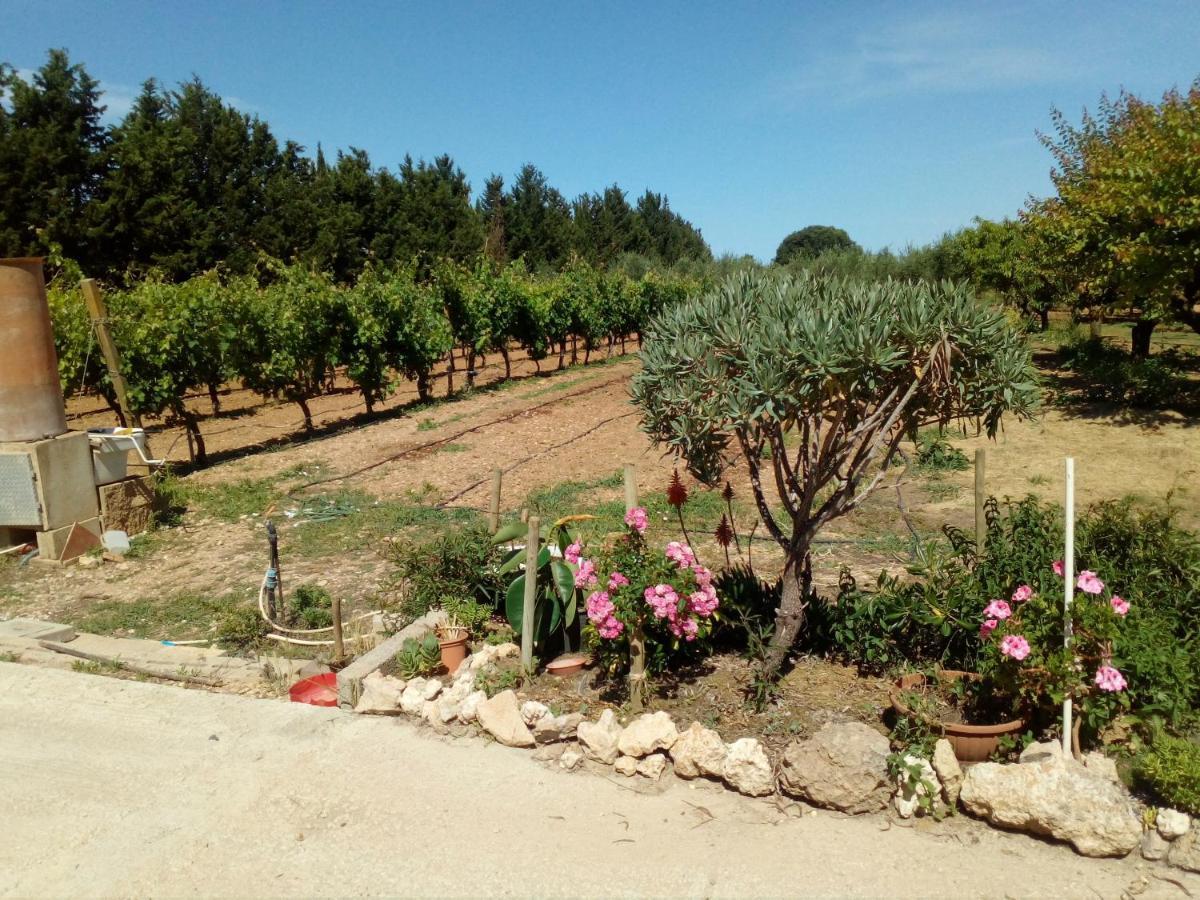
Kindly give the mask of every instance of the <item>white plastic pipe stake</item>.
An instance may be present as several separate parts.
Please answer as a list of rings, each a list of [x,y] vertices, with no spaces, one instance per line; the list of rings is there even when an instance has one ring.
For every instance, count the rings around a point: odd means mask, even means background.
[[[1074,591],[1074,529],[1075,521],[1074,498],[1074,458],[1066,458],[1065,517],[1065,550],[1063,564],[1064,594],[1064,647],[1070,649],[1073,632],[1071,617],[1071,607]],[[1062,742],[1064,755],[1072,754],[1072,719],[1073,713],[1071,696],[1068,692],[1064,699],[1062,708],[1063,726]]]

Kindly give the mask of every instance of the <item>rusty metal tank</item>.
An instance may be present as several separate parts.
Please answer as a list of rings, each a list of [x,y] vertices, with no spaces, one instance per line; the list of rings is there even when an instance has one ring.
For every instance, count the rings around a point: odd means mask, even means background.
[[[59,435],[67,431],[64,402],[59,379],[41,258],[0,259],[0,442],[31,441]]]

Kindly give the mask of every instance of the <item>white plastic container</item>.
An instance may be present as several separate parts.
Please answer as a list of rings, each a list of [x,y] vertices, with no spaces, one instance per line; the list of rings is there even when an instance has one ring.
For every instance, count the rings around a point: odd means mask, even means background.
[[[137,428],[103,428],[88,430],[89,441],[91,445],[96,486],[101,486],[124,480],[127,476],[128,454],[130,450],[136,451],[141,459],[146,459],[144,430]]]

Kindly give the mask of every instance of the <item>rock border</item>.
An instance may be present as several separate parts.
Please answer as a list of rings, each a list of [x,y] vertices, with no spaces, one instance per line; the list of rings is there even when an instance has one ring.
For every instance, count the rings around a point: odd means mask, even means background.
[[[418,717],[439,733],[455,737],[485,734],[502,745],[533,751],[532,758],[569,772],[582,768],[631,780],[637,790],[665,789],[664,778],[703,778],[750,797],[792,796],[817,807],[852,814],[882,811],[891,803],[901,818],[948,813],[960,808],[992,827],[1021,830],[1070,844],[1081,856],[1124,857],[1140,847],[1142,858],[1200,873],[1200,834],[1188,814],[1162,809],[1148,826],[1136,812],[1134,802],[1117,780],[1114,764],[1100,754],[1089,754],[1082,764],[1064,755],[1058,743],[1032,744],[1015,764],[979,763],[962,769],[945,739],[939,740],[930,759],[905,755],[899,775],[889,771],[889,744],[883,735],[861,722],[829,723],[811,737],[790,742],[776,767],[759,740],[750,736],[726,743],[717,731],[694,721],[682,731],[667,711],[643,713],[622,726],[611,707],[591,721],[579,713],[555,715],[543,702],[522,699],[511,688],[489,697],[475,686],[476,674],[496,661],[520,656],[516,644],[485,645],[469,656],[447,685],[437,678],[407,680],[381,674],[379,668],[406,638],[428,630],[436,623],[419,620],[371,653],[372,671],[347,677],[353,693],[339,694],[344,709],[351,695],[355,713]],[[1102,802],[1076,808],[1071,795],[1102,797]]]

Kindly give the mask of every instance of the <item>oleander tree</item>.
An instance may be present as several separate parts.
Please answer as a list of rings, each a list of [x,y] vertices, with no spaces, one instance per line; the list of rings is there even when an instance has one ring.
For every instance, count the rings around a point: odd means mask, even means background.
[[[668,307],[649,325],[632,391],[650,439],[680,457],[696,477],[716,484],[730,466],[746,465],[760,520],[784,552],[781,601],[772,638],[761,663],[764,676],[775,678],[802,629],[807,606],[813,599],[810,548],[820,529],[854,509],[882,484],[906,437],[913,437],[919,427],[967,420],[993,437],[1006,412],[1024,418],[1036,409],[1038,389],[1028,346],[1008,323],[1002,311],[979,302],[965,284],[886,281],[869,283],[816,276],[743,272],[688,300]]]

